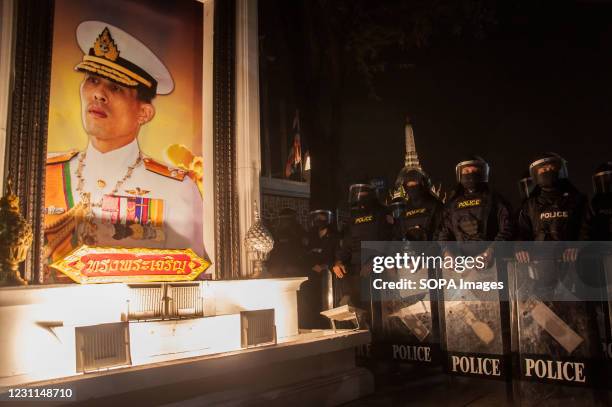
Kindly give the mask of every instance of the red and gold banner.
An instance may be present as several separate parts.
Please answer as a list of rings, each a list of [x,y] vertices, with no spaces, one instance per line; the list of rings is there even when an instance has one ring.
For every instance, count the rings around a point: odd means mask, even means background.
[[[161,249],[94,247],[83,245],[62,259],[53,263],[51,267],[63,273],[79,284],[122,282],[128,283],[141,282],[164,282],[187,281],[193,280],[210,266],[210,262],[198,256],[190,249]]]

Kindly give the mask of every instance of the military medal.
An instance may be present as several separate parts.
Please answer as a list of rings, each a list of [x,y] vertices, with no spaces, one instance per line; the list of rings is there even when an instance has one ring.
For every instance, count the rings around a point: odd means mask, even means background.
[[[85,165],[86,152],[80,153],[76,174],[78,182],[76,190],[83,199],[85,181],[83,177],[83,172]],[[127,180],[131,177],[134,170],[143,160],[142,154],[139,153],[137,158],[134,163],[127,170],[126,174],[122,178],[118,180],[113,189],[110,193],[110,195],[115,195]],[[91,207],[102,207],[102,198],[100,201],[91,203]],[[97,180],[97,185],[102,188],[106,185],[105,181],[101,179]]]
[[[134,188],[136,189],[129,189],[124,191],[127,193],[133,195],[142,196],[147,194],[151,191],[148,190],[144,190],[139,187]]]
[[[85,219],[80,226],[79,240],[89,245],[94,245],[97,241],[97,226],[95,223],[95,216],[93,212],[94,206],[102,209],[104,197],[98,202],[91,202],[89,193],[85,192],[84,186],[85,182],[83,175],[83,171],[85,164],[86,152],[80,154],[76,175],[78,181],[76,190],[79,194],[86,211]],[[122,178],[118,180],[110,195],[114,195],[131,176],[135,168],[142,162],[143,158],[140,153],[134,163],[128,168],[126,173]],[[99,178],[96,183],[99,188],[104,188],[107,182]],[[104,217],[104,209],[103,214]]]
[[[121,240],[130,237],[137,240],[146,240],[165,241],[165,235],[162,229],[164,214],[164,200],[130,196],[104,195],[102,202],[102,223],[114,225],[115,234],[112,236],[116,240]]]

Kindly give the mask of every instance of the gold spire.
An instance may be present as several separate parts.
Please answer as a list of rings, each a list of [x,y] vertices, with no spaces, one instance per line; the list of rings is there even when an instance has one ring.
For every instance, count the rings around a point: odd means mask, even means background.
[[[415,168],[422,169],[417,154],[414,136],[414,132],[409,117],[406,118],[405,133],[405,143],[406,145],[405,162],[404,168]]]

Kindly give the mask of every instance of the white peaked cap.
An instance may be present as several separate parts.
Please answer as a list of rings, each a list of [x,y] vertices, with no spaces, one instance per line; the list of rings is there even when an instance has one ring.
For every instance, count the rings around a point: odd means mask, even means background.
[[[121,29],[105,22],[99,21],[84,21],[77,26],[76,35],[78,44],[84,54],[82,62],[74,68],[81,71],[91,72],[128,86],[142,86],[162,95],[169,94],[174,88],[174,83],[170,72],[160,59],[144,44],[139,40]]]

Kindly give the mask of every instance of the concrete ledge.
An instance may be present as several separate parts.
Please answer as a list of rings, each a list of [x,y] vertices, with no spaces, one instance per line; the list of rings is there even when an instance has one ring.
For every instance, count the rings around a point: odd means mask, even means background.
[[[263,394],[279,387],[288,386],[278,397],[288,397],[303,386],[318,386],[323,389],[341,384],[346,387],[334,397],[344,403],[356,395],[365,395],[372,391],[370,377],[363,371],[355,371],[354,347],[370,342],[370,333],[366,331],[321,331],[319,337],[302,339],[298,335],[294,341],[268,346],[218,354],[163,362],[148,365],[129,367],[41,382],[29,383],[28,387],[71,387],[78,402],[85,402],[89,405],[111,405],[118,402],[133,404],[161,404],[201,397],[239,399],[238,390],[246,395],[246,399]],[[323,377],[330,377],[328,386]]]
[[[307,183],[275,178],[261,177],[260,179],[261,195],[274,195],[286,197],[304,198],[307,199],[310,197],[310,185]]]

